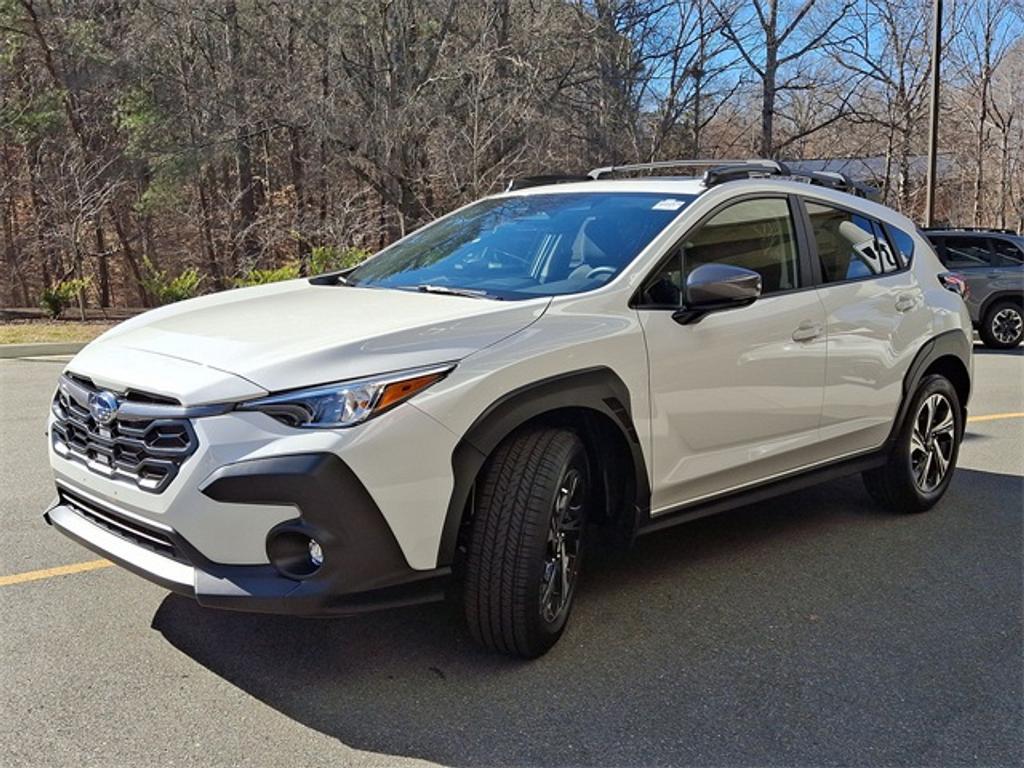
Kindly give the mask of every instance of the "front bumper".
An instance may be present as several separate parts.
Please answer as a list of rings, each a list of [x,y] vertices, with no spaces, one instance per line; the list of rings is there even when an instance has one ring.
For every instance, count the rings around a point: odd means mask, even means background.
[[[236,610],[299,615],[341,615],[442,599],[451,569],[413,570],[378,508],[355,474],[333,453],[314,453],[250,460],[228,465],[214,473],[202,486],[202,494],[217,502],[252,505],[292,505],[299,514],[276,525],[268,534],[298,533],[318,539],[324,551],[324,564],[307,578],[284,576],[274,565],[228,565],[211,562],[174,529],[134,515],[75,489],[58,486],[58,502],[45,513],[45,520],[70,538],[127,569],[170,590],[196,599],[201,605]]]

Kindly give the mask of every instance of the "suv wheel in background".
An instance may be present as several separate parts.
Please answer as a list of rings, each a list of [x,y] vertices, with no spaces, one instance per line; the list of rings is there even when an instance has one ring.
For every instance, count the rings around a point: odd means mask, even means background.
[[[493,650],[532,659],[545,653],[563,633],[572,605],[579,573],[581,548],[589,496],[589,473],[586,451],[579,437],[569,430],[543,427],[515,433],[498,447],[485,468],[477,487],[477,503],[469,541],[464,588],[464,607],[470,630],[476,640]]]
[[[1024,338],[1024,313],[1020,304],[1009,300],[995,301],[993,305],[987,312],[979,329],[979,334],[986,346],[999,349],[1008,349],[1018,346]]]
[[[923,512],[932,507],[944,495],[953,474],[963,433],[963,414],[956,391],[950,381],[941,375],[929,375],[922,380],[915,394],[906,418],[884,465],[863,473],[863,481],[870,494],[879,504],[893,512]]]

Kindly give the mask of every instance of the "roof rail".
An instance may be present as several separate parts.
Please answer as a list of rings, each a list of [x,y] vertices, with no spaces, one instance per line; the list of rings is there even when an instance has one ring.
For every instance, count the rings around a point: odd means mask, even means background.
[[[756,158],[744,160],[704,159],[682,159],[606,166],[593,169],[584,176],[558,173],[524,177],[511,180],[505,191],[511,191],[544,185],[595,180],[618,173],[675,168],[704,168],[703,183],[707,187],[735,180],[749,178],[784,177],[841,191],[875,201],[879,199],[879,191],[875,188],[855,181],[844,173],[833,171],[803,171],[776,160]]]
[[[875,187],[857,182],[844,173],[836,171],[804,171],[797,169],[791,173],[794,180],[805,181],[810,184],[824,186],[878,202],[881,192]]]
[[[695,168],[712,168],[720,166],[757,166],[768,172],[779,174],[786,173],[785,166],[775,160],[759,159],[743,160],[699,159],[681,159],[673,160],[606,166],[593,169],[587,174],[589,178],[597,180],[610,174],[643,170],[655,170],[686,167]]]
[[[1002,234],[1015,235],[1019,234],[1015,230],[1007,228],[985,227],[963,226],[934,226],[921,228],[924,231],[953,231],[976,232],[981,232]]]
[[[555,173],[515,178],[510,181],[505,191],[509,192],[530,187],[554,184],[588,181],[593,179],[589,176]]]
[[[779,175],[789,175],[790,171],[784,164],[774,161],[742,161],[737,163],[719,164],[708,169],[704,174],[703,182],[706,187],[710,187],[728,181],[747,178],[762,178]]]

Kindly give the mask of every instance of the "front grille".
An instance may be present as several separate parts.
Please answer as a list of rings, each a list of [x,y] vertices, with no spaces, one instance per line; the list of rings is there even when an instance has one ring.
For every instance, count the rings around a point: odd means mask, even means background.
[[[143,523],[88,500],[59,486],[58,493],[60,503],[67,505],[91,522],[134,544],[183,563],[189,563],[171,537],[165,532],[154,527]]]
[[[95,473],[111,478],[131,482],[143,490],[154,493],[161,493],[177,474],[181,466],[197,449],[198,441],[190,421],[179,417],[162,417],[161,413],[174,414],[183,410],[180,406],[155,404],[154,398],[131,393],[122,399],[132,398],[119,408],[113,420],[105,424],[98,423],[91,412],[90,400],[101,392],[89,382],[63,375],[51,406],[56,419],[51,426],[51,439],[54,450],[60,456],[82,464]]]

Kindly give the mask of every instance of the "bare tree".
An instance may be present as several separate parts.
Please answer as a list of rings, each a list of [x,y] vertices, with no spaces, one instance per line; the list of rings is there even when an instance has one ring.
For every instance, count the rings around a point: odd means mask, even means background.
[[[804,0],[798,7],[781,0],[754,0],[749,3],[735,2],[728,6],[724,0],[713,0],[722,23],[723,33],[739,53],[760,84],[760,138],[758,150],[762,157],[775,157],[780,148],[776,138],[776,118],[779,113],[779,99],[789,92],[815,87],[802,76],[801,65],[809,55],[820,52],[834,43],[833,34],[856,0],[844,0],[827,5],[819,0]],[[821,125],[827,125],[841,117],[841,113],[826,118]]]

